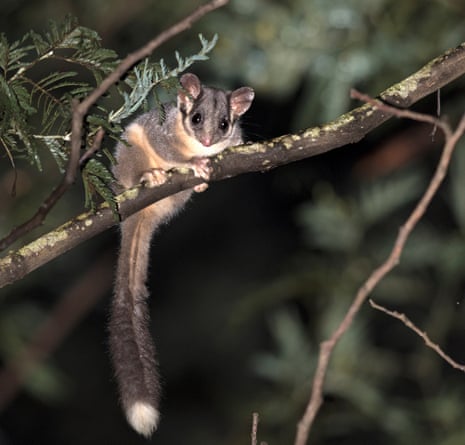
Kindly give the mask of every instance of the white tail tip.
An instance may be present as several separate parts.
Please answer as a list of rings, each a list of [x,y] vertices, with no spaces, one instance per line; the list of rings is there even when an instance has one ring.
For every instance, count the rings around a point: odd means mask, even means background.
[[[159,414],[158,410],[148,403],[144,402],[135,402],[127,411],[126,413],[128,421],[133,428],[140,434],[144,435],[146,437],[150,437],[157,427],[159,419]]]

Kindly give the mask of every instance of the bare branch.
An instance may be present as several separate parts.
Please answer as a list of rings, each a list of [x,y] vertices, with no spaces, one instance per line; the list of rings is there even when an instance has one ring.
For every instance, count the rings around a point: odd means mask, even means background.
[[[376,303],[371,299],[369,299],[369,303],[373,308],[385,313],[390,316],[399,320],[408,328],[415,332],[418,336],[422,338],[427,346],[433,350],[450,365],[454,368],[459,370],[465,373],[465,365],[460,364],[454,360],[442,350],[440,346],[432,341],[431,340],[426,332],[422,331],[404,314],[397,311],[388,310],[388,309]]]
[[[389,256],[379,267],[375,269],[359,289],[344,318],[328,340],[322,342],[320,346],[320,352],[313,382],[310,398],[304,414],[298,425],[295,445],[306,445],[311,427],[323,401],[323,390],[327,370],[334,348],[341,338],[350,327],[362,305],[375,287],[398,263],[408,237],[418,222],[422,217],[444,178],[454,149],[458,141],[465,131],[465,114],[454,132],[442,121],[440,127],[444,131],[446,140],[439,163],[433,176],[426,190],[418,203],[400,230]],[[400,116],[405,111],[392,109],[388,111]],[[430,120],[425,116],[421,121]],[[376,102],[376,107],[383,108]]]
[[[367,134],[392,116],[385,110],[367,103],[345,114],[333,121],[320,126],[307,129],[295,134],[285,135],[263,142],[243,145],[229,149],[212,159],[212,168],[211,181],[218,181],[244,173],[269,170],[278,166],[317,155],[360,140]],[[103,204],[94,215],[89,212],[78,216],[26,246],[0,259],[0,288],[22,278],[32,271],[85,241],[116,224],[115,218],[108,206]],[[417,72],[383,92],[380,96],[385,103],[403,107],[409,106],[465,73],[465,43],[455,49],[447,52],[431,61]],[[200,180],[192,175],[173,172],[166,183],[159,187],[148,189],[137,187],[126,192],[118,198],[120,213],[123,219],[135,212],[167,196],[199,184]]]
[[[22,236],[42,224],[47,215],[72,184],[74,183],[79,165],[79,154],[81,149],[83,120],[88,111],[103,94],[113,85],[135,64],[152,53],[158,47],[176,35],[190,28],[192,24],[208,13],[227,4],[229,0],[213,0],[198,8],[186,17],[161,33],[138,50],[130,54],[118,65],[114,71],[110,74],[81,102],[73,101],[71,146],[67,169],[60,183],[44,201],[34,215],[26,222],[16,227],[6,236],[0,240],[0,251],[5,249]]]
[[[441,128],[444,133],[448,133],[450,130],[449,126],[436,117],[426,114],[415,112],[408,109],[401,109],[388,105],[380,100],[378,100],[360,92],[355,89],[351,89],[350,93],[350,97],[372,105],[375,109],[379,109],[399,118],[405,118],[431,124],[432,125]]]
[[[254,412],[252,415],[252,422],[251,441],[251,445],[257,445],[257,435],[258,431],[259,415],[258,413]]]

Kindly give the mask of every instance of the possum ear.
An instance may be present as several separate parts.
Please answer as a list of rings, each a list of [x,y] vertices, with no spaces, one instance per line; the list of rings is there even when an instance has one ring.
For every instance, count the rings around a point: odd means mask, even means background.
[[[202,86],[198,77],[191,73],[185,73],[180,79],[180,83],[182,87],[178,93],[178,107],[184,109],[188,113],[191,108],[193,101],[199,97],[202,91]]]
[[[231,93],[230,100],[230,106],[234,117],[238,117],[245,113],[250,107],[254,98],[254,90],[249,87],[242,87],[235,90]]]

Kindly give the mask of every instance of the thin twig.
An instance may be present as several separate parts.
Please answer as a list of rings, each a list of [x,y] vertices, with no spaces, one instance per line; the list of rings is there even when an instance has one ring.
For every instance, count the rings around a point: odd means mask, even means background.
[[[83,154],[79,160],[79,165],[80,167],[84,166],[85,163],[100,149],[103,138],[105,134],[105,130],[101,127],[100,127],[95,136],[91,147]]]
[[[311,427],[323,401],[323,389],[327,370],[332,353],[337,343],[350,327],[360,308],[376,285],[398,264],[406,242],[410,234],[423,215],[442,182],[447,171],[453,151],[458,141],[465,131],[465,114],[461,119],[455,131],[451,130],[448,124],[442,121],[437,122],[438,126],[444,132],[446,140],[440,159],[434,174],[424,194],[400,230],[393,247],[387,259],[377,268],[371,274],[359,289],[344,318],[328,340],[322,342],[320,346],[320,352],[313,382],[310,398],[304,414],[298,425],[296,434],[295,445],[306,445]],[[407,117],[436,125],[436,118],[404,110],[398,110],[373,99],[362,96],[376,106],[399,117]]]
[[[404,118],[427,123],[440,128],[446,133],[450,130],[450,126],[436,117],[426,114],[415,112],[408,109],[401,109],[391,106],[380,100],[371,97],[354,89],[350,89],[350,97],[368,103],[379,110],[384,111],[399,118]]]
[[[252,415],[252,422],[251,441],[251,445],[257,445],[258,426],[259,420],[259,414],[255,412]]]
[[[465,373],[465,365],[460,364],[457,362],[444,352],[440,346],[431,340],[426,332],[422,331],[404,314],[397,311],[390,310],[378,304],[371,299],[369,299],[369,303],[373,308],[385,313],[390,316],[395,318],[399,320],[408,328],[415,332],[418,336],[422,338],[427,346],[433,350],[450,365],[454,368],[459,370]]]
[[[442,89],[438,88],[436,94],[436,114],[437,118],[440,118],[441,114],[441,90]],[[438,126],[434,126],[432,131],[431,134],[432,139],[434,140],[434,136],[436,135],[437,127]]]
[[[1,137],[0,138],[0,142],[1,142],[7,156],[9,160],[14,173],[13,184],[12,182],[11,193],[11,197],[15,198],[16,194],[16,188],[18,176],[18,172],[15,163],[14,158],[6,143],[5,143]]]
[[[190,28],[192,24],[208,13],[227,4],[229,0],[213,0],[198,8],[186,17],[161,33],[138,50],[128,55],[86,98],[79,103],[73,101],[72,128],[70,156],[65,174],[60,183],[44,201],[34,215],[27,221],[16,227],[6,236],[0,240],[0,251],[5,249],[18,239],[40,225],[57,202],[74,182],[79,166],[79,154],[81,149],[83,121],[85,116],[94,103],[135,64],[152,53],[158,47],[176,35]]]

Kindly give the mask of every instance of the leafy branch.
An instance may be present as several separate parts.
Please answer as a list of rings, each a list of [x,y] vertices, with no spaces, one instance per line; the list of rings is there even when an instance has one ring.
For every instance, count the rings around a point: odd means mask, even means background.
[[[247,172],[264,171],[292,162],[313,156],[358,141],[375,128],[393,116],[377,104],[367,103],[321,126],[306,129],[297,134],[285,135],[270,140],[231,148],[211,159],[212,168],[211,181],[217,181]],[[22,278],[27,274],[95,235],[115,225],[114,217],[108,203],[101,204],[95,213],[89,212],[81,214],[33,242],[0,259],[0,288]],[[465,43],[432,60],[418,71],[380,94],[383,101],[401,108],[407,107],[437,90],[465,73]],[[202,182],[191,173],[185,174],[173,171],[166,183],[159,187],[149,189],[138,186],[125,192],[117,197],[119,212],[123,219],[143,208],[163,198],[196,185]]]
[[[216,43],[216,36],[210,41],[199,35],[201,48],[197,54],[184,58],[176,52],[177,68],[169,69],[163,60],[156,63],[144,61],[156,48],[173,36],[189,28],[191,24],[209,12],[226,4],[228,0],[213,0],[198,8],[191,14],[163,32],[143,47],[119,62],[111,51],[101,48],[99,36],[93,31],[77,25],[70,17],[64,25],[51,24],[51,31],[42,37],[32,31],[21,40],[9,45],[4,35],[0,38],[0,67],[4,75],[0,77],[0,106],[5,105],[0,130],[0,141],[14,167],[14,155],[22,154],[26,146],[26,156],[39,167],[38,144],[45,144],[62,168],[66,165],[66,170],[61,182],[50,194],[30,219],[14,229],[0,241],[0,250],[4,249],[20,237],[42,223],[48,213],[75,180],[78,169],[82,167],[87,204],[94,208],[93,194],[100,195],[115,211],[115,202],[110,186],[113,177],[107,167],[96,157],[93,162],[87,162],[90,154],[99,151],[104,132],[117,139],[122,130],[118,124],[125,117],[133,113],[146,103],[148,95],[158,86],[173,87],[176,75],[196,61],[205,59]],[[29,72],[39,63],[52,57],[90,70],[94,77],[95,85],[74,81],[74,73],[55,73],[37,81],[29,77]],[[94,107],[98,100],[117,82],[122,83],[115,94],[120,94],[123,103],[116,113],[104,109],[102,105]],[[37,131],[28,122],[28,116],[38,112],[40,106],[47,120],[42,122],[42,131]],[[82,146],[92,148],[81,155]],[[35,51],[36,58],[29,62],[29,56]],[[71,132],[65,133],[63,129],[71,127]],[[60,95],[56,96],[57,90],[64,90]],[[43,132],[54,129],[55,134]],[[30,39],[34,43],[26,44]]]
[[[126,81],[131,89],[130,93],[123,92],[124,103],[120,108],[115,111],[110,111],[108,118],[109,124],[119,123],[124,119],[134,114],[144,103],[149,95],[155,87],[177,77],[181,73],[187,69],[197,61],[201,61],[208,60],[208,53],[212,51],[217,42],[218,36],[215,34],[211,41],[207,40],[202,34],[198,34],[201,45],[201,49],[197,54],[184,58],[176,50],[175,55],[178,65],[175,69],[170,69],[162,58],[154,69],[149,63],[147,59],[134,69],[131,76]]]
[[[3,121],[0,131],[0,136],[4,150],[13,155],[24,157],[41,169],[41,162],[38,152],[45,143],[61,169],[67,156],[67,145],[71,136],[66,132],[71,118],[71,100],[84,98],[93,88],[92,84],[79,80],[79,75],[76,69],[83,69],[91,73],[96,83],[113,70],[117,61],[116,52],[100,47],[100,39],[95,31],[79,25],[75,19],[69,16],[61,23],[50,22],[49,29],[43,36],[31,30],[20,40],[9,44],[5,35],[0,35],[0,69],[3,73],[0,84],[0,101],[3,111]],[[66,63],[66,69],[39,76],[37,67],[46,63]],[[30,118],[38,114],[42,115],[38,125],[33,125]],[[51,70],[42,70],[46,73]]]
[[[300,424],[295,444],[302,445],[307,442],[310,429],[321,405],[326,374],[333,350],[339,340],[347,331],[368,295],[384,276],[397,265],[408,237],[422,216],[445,176],[455,144],[465,131],[465,117],[461,120],[455,131],[441,120],[388,106],[407,107],[465,73],[465,43],[455,49],[433,60],[416,73],[381,93],[382,102],[358,95],[366,103],[332,122],[291,135],[284,135],[269,141],[232,148],[212,160],[214,181],[251,171],[264,171],[297,160],[313,156],[359,140],[374,128],[380,125],[392,116],[412,118],[428,122],[444,131],[446,141],[441,159],[429,187],[400,231],[391,253],[385,262],[375,270],[360,288],[352,304],[337,329],[321,346],[319,361],[307,410]],[[106,182],[110,180],[93,155],[99,150],[104,134],[113,128],[108,122],[118,123],[129,110],[142,106],[146,99],[145,90],[131,95],[136,86],[156,84],[156,78],[146,71],[147,61],[134,70],[134,85],[127,84],[130,92],[122,95],[124,104],[111,119],[109,115],[95,114],[93,120],[84,121],[87,114],[103,93],[109,89],[136,60],[141,60],[164,40],[188,26],[198,14],[193,13],[187,20],[164,33],[140,50],[121,62],[82,102],[69,101],[73,111],[69,115],[72,120],[72,131],[64,135],[35,135],[35,139],[47,139],[61,143],[61,136],[67,148],[71,142],[71,149],[63,151],[63,160],[68,162],[63,181],[43,204],[44,210],[34,222],[39,224],[75,178],[79,165],[86,165],[83,175],[92,174],[100,180],[93,186],[106,190]],[[62,226],[0,260],[0,287],[15,281],[82,242],[115,224],[110,201],[100,205],[95,213],[89,212],[78,216]],[[199,183],[193,175],[173,172],[165,185],[152,190],[136,187],[119,196],[117,200],[123,218],[158,200]],[[14,148],[5,144],[2,134],[0,138],[12,163]],[[254,417],[252,443],[257,442],[258,417]],[[32,65],[25,64],[16,70],[22,75],[32,69]],[[34,94],[43,103],[47,101],[48,95],[37,90]],[[19,88],[16,106],[22,106],[25,96]],[[84,135],[83,127],[84,122],[93,125]],[[82,154],[81,145],[85,138],[87,150]],[[218,7],[220,2],[211,2],[209,7]],[[178,68],[185,62],[178,57]],[[42,54],[45,58],[52,57],[50,52]],[[7,83],[5,75],[0,82]],[[56,79],[50,78],[51,85]],[[85,179],[87,185],[92,180]],[[392,311],[384,311],[394,316]],[[54,147],[58,152],[61,146]],[[166,67],[165,73],[171,73]]]

